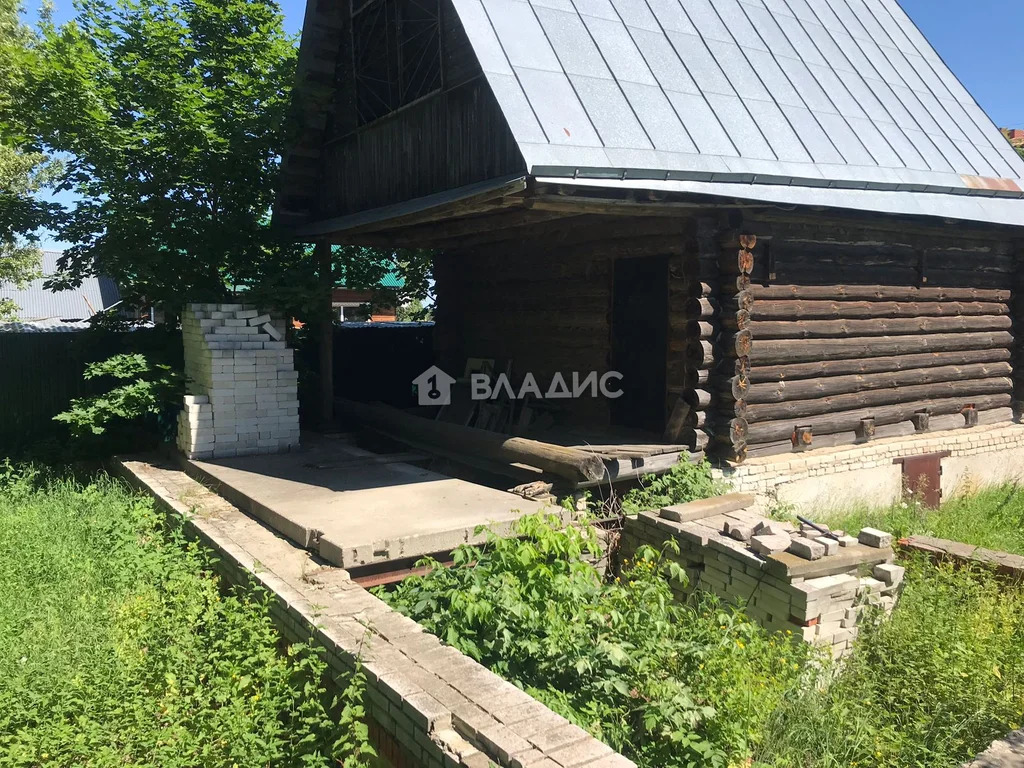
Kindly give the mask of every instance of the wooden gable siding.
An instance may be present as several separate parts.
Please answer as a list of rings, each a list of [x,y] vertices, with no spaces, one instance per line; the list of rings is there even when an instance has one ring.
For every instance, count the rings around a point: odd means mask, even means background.
[[[335,98],[326,141],[321,153],[321,183],[317,213],[320,218],[342,215],[401,202],[482,181],[525,172],[525,164],[450,2],[442,2],[441,44],[442,89],[363,126],[358,125],[356,102],[351,18],[345,18],[337,68]]]

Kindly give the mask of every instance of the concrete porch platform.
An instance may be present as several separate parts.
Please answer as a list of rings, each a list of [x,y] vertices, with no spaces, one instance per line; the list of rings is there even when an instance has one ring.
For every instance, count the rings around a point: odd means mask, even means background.
[[[491,525],[501,532],[520,516],[542,510],[541,505],[518,496],[433,472],[401,461],[391,461],[339,438],[305,436],[302,450],[293,453],[184,462],[187,473],[207,484],[234,505],[335,565],[349,569],[451,550],[461,544],[484,540],[473,532],[478,525]]]

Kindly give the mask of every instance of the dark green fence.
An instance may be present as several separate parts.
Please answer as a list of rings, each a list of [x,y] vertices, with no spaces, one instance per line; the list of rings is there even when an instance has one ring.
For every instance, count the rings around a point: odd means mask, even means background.
[[[67,436],[67,427],[53,421],[53,416],[67,409],[72,399],[109,390],[113,383],[108,380],[84,380],[83,374],[88,363],[103,360],[118,353],[141,352],[160,361],[180,365],[182,353],[180,332],[157,328],[126,332],[94,331],[54,333],[0,333],[0,456],[24,449],[37,441]]]

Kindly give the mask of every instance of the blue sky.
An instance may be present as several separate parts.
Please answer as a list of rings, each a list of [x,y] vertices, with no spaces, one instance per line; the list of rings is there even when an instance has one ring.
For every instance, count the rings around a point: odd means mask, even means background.
[[[902,6],[984,109],[1000,127],[1024,127],[1024,60],[1021,41],[1024,37],[1024,3],[1001,0],[898,0]],[[295,33],[301,28],[306,0],[280,0],[286,19],[286,28]],[[71,9],[71,0],[55,0],[57,20],[66,19]],[[44,243],[48,247],[59,247],[59,243]],[[33,0],[27,0],[26,5],[34,5]]]

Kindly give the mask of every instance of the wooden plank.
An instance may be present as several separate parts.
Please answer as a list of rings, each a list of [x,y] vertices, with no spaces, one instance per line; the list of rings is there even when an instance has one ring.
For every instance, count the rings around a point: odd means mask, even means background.
[[[756,500],[756,495],[752,493],[732,493],[719,496],[661,508],[660,517],[677,522],[687,522],[745,509],[753,505]]]

